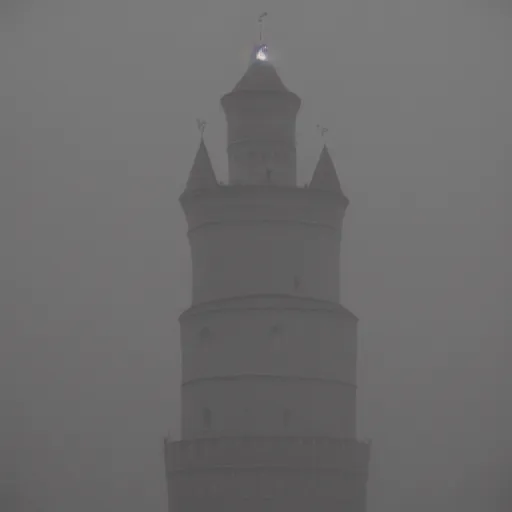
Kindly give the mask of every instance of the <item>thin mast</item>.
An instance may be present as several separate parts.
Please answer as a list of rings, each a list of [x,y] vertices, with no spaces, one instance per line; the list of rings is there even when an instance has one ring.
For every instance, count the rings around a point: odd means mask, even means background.
[[[268,16],[268,14],[269,13],[265,12],[261,14],[258,19],[259,27],[259,38],[260,44],[263,40],[263,34],[264,18]]]
[[[206,121],[200,119],[196,119],[196,124],[201,136],[201,139],[203,139],[204,133],[206,126]]]

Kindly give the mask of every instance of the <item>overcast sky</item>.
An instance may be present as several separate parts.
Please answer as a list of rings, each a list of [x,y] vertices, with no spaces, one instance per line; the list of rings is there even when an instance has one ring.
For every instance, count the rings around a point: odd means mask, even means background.
[[[226,179],[225,124],[218,100],[244,73],[258,32],[256,20],[261,11],[268,10],[267,41],[282,79],[304,101],[298,124],[299,181],[308,181],[322,145],[314,126],[319,123],[329,128],[327,140],[350,204],[345,223],[341,262],[343,303],[360,318],[359,435],[374,439],[368,512],[498,510],[497,491],[512,480],[511,327],[511,262],[512,76],[512,10],[506,0],[332,0],[301,1],[193,0],[11,0],[0,3],[0,192],[2,239],[1,392],[11,443],[18,447],[19,477],[25,500],[23,511],[166,511],[162,437],[169,431],[179,434],[179,334],[177,316],[190,302],[190,267],[185,222],[178,203],[199,139],[194,119],[201,117],[209,121],[205,137],[219,179]]]

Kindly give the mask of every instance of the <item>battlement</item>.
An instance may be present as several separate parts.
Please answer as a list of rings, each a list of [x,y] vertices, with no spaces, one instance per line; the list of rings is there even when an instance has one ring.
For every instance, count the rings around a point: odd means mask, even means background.
[[[269,468],[335,470],[354,474],[367,475],[371,446],[370,442],[329,438],[293,437],[235,437],[231,438],[210,438],[176,441],[165,440],[165,458],[168,473],[194,470],[223,469],[246,469]]]

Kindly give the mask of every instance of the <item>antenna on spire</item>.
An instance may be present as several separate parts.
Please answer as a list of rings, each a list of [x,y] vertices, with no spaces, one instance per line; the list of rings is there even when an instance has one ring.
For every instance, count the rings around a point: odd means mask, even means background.
[[[317,123],[316,127],[318,131],[319,131],[322,138],[323,139],[325,140],[325,135],[328,131],[328,128],[326,128],[318,124]]]
[[[264,12],[259,16],[258,20],[259,26],[259,37],[260,43],[262,42],[263,38],[263,32],[264,18],[268,16],[268,12]]]
[[[206,126],[206,121],[200,119],[196,119],[196,124],[201,136],[202,139],[203,137]]]

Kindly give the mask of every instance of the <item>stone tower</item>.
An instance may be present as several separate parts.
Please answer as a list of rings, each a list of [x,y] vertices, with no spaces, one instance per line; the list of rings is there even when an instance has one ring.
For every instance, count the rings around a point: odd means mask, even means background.
[[[192,306],[180,316],[182,359],[182,440],[164,442],[170,512],[247,512],[280,511],[365,512],[369,456],[369,444],[356,440],[356,392],[357,318],[340,304],[339,267],[342,220],[348,201],[342,191],[333,162],[325,146],[308,186],[297,187],[296,173],[295,122],[302,101],[285,87],[271,63],[255,59],[234,89],[220,100],[227,119],[229,184],[218,183],[202,138],[181,202],[187,221],[193,273]]]

